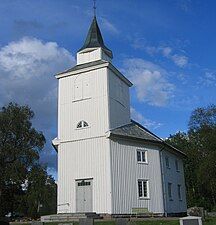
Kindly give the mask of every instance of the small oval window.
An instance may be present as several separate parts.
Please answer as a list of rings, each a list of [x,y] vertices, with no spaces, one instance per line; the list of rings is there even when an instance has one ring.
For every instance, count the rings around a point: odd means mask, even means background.
[[[89,126],[87,122],[85,121],[81,121],[77,124],[77,128],[84,128]]]

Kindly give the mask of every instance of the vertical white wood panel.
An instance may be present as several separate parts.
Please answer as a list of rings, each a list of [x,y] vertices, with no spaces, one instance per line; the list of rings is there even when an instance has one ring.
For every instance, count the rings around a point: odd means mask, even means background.
[[[164,180],[165,184],[166,198],[167,212],[170,213],[186,212],[187,208],[186,203],[186,193],[185,186],[184,173],[183,162],[181,158],[176,155],[169,153],[171,152],[165,151],[163,149],[162,154],[164,173]],[[177,185],[180,184],[182,188],[182,200],[178,200],[178,194]],[[168,183],[172,183],[172,200],[169,199],[168,194]],[[166,165],[165,158],[169,156],[169,160],[170,168],[167,168]],[[175,161],[177,158],[179,165],[179,172],[176,171]]]
[[[160,161],[159,150],[150,146],[138,143],[139,142],[133,142],[121,140],[117,141],[111,140],[110,142],[111,154],[111,163],[112,185],[112,206],[114,214],[128,213],[132,213],[132,208],[148,208],[149,212],[159,213],[164,213],[163,202],[161,172],[160,165]],[[137,183],[138,179],[145,179],[149,180],[150,199],[146,200],[140,200],[138,196],[138,185]],[[136,156],[136,152],[138,148],[143,149],[148,151],[148,164],[138,164]]]
[[[84,80],[83,81],[83,97],[84,99],[92,97],[91,96],[91,92],[92,86],[91,88],[92,84],[91,86],[91,80],[89,76]]]
[[[121,79],[110,70],[108,70],[108,77],[109,91],[108,89],[109,95],[109,125],[110,129],[111,129],[130,123],[130,104],[129,93],[129,89],[128,85],[124,83]]]
[[[82,73],[78,75],[66,77],[59,80],[59,92],[60,90],[59,99],[60,97],[59,106],[59,138],[62,140],[75,140],[83,138],[99,136],[104,135],[108,128],[108,111],[107,78],[107,68],[100,68],[102,69],[95,70],[88,72]],[[90,125],[89,128],[81,129],[76,129],[76,125],[80,120],[85,120]],[[74,90],[78,84],[81,88],[82,92],[79,96],[79,98],[76,95],[74,100]]]
[[[77,64],[82,64],[90,62],[99,60],[103,60],[111,62],[111,58],[106,54],[104,52],[100,47],[96,48],[92,48],[81,53],[82,52],[78,52],[77,55]]]
[[[99,213],[111,213],[111,187],[110,180],[108,176],[110,173],[109,146],[108,139],[104,138],[97,138],[80,141],[64,143],[61,144],[61,147],[58,153],[59,161],[59,175],[58,179],[59,184],[58,193],[58,204],[69,203],[68,212],[75,212],[76,206],[75,179],[93,178],[93,211]],[[64,207],[58,206],[58,213],[62,212]]]
[[[82,88],[83,90],[82,84],[82,78],[79,76],[78,75],[75,81],[74,90],[74,99],[72,100],[81,100],[82,98]],[[79,79],[80,77],[81,79]]]

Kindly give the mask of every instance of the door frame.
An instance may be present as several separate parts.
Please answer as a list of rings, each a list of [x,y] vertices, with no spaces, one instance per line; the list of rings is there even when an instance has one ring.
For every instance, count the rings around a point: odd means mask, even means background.
[[[75,179],[75,210],[78,214],[79,212],[77,209],[77,182],[81,181],[85,181],[86,182],[91,181],[92,195],[92,203],[91,201],[92,207],[92,212],[93,210],[93,178],[92,177],[90,178],[81,178]]]

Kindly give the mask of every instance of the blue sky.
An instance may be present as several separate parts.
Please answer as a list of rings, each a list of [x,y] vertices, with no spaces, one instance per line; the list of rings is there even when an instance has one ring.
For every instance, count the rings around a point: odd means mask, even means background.
[[[131,89],[131,113],[133,118],[164,139],[178,131],[186,131],[189,117],[192,110],[198,107],[203,107],[216,102],[216,65],[215,60],[216,44],[215,40],[216,32],[216,2],[212,0],[203,1],[195,0],[166,0],[162,1],[152,0],[97,0],[97,17],[106,45],[112,50],[114,55],[113,64],[135,84]],[[35,112],[34,125],[46,135],[47,143],[41,157],[41,161],[48,164],[50,170],[56,177],[56,154],[51,146],[51,141],[56,135],[57,109],[57,82],[53,75],[58,72],[73,66],[75,62],[76,51],[82,46],[92,19],[93,13],[91,0],[18,0],[1,0],[0,7],[1,18],[0,23],[0,106],[12,101],[29,105]]]

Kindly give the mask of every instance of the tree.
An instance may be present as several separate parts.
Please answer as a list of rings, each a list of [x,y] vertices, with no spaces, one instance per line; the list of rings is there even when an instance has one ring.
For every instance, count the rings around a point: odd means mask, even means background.
[[[216,207],[216,164],[216,105],[212,105],[205,108],[199,108],[194,110],[191,115],[189,122],[188,128],[189,128],[187,133],[179,133],[170,136],[167,142],[172,145],[183,151],[187,154],[187,158],[185,160],[185,173],[187,193],[188,206],[203,206],[210,210]]]
[[[48,175],[45,167],[38,165],[34,165],[31,169],[28,174],[27,181],[26,186],[27,184],[27,189],[25,198],[27,207],[26,210],[26,214],[33,218],[36,218],[41,215],[50,214],[54,214],[56,211],[56,201],[57,203],[56,194],[57,186],[52,176]]]
[[[216,172],[215,174],[216,168],[216,105],[212,105],[205,108],[199,108],[193,111],[189,123],[189,129],[188,134],[192,142],[196,145],[197,153],[199,157],[199,165],[197,173],[197,177],[199,186],[199,192],[201,195],[202,203],[207,205],[205,206],[209,208],[216,207]]]
[[[196,131],[200,130],[200,129],[205,127],[216,128],[216,105],[211,105],[205,108],[198,108],[193,111],[190,118],[189,125],[189,131]]]
[[[10,103],[6,106],[2,107],[0,114],[0,204],[0,216],[4,216],[7,212],[13,212],[16,207],[17,209],[17,198],[23,194],[23,190],[22,186],[26,180],[26,176],[33,165],[34,166],[38,161],[39,157],[39,153],[42,149],[45,143],[45,139],[43,134],[32,127],[31,121],[34,116],[33,111],[27,106],[20,106],[14,103]]]

